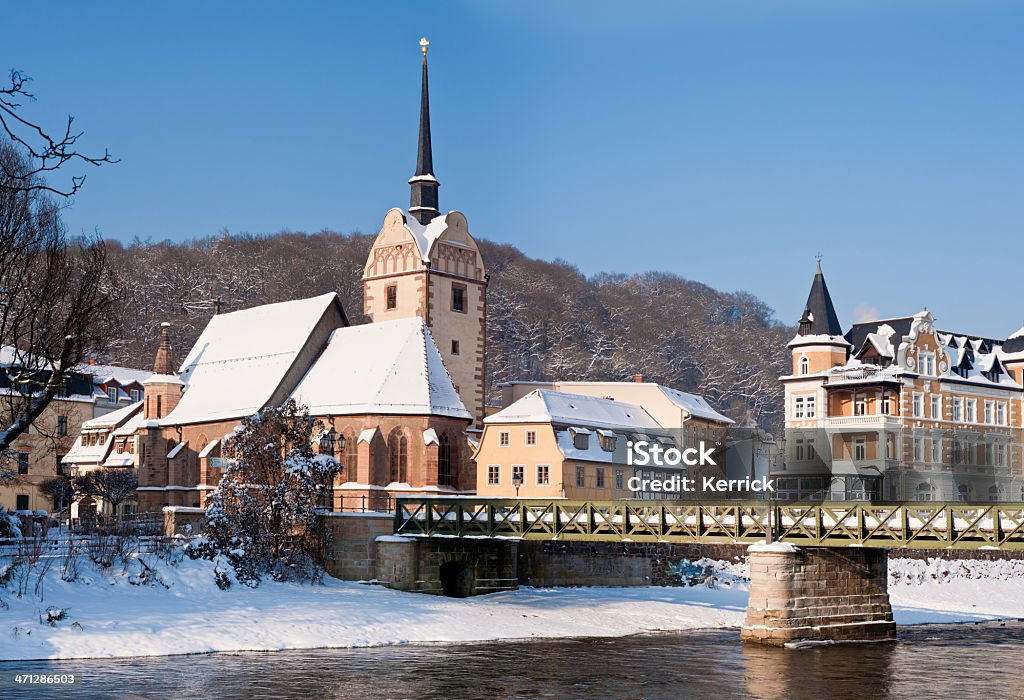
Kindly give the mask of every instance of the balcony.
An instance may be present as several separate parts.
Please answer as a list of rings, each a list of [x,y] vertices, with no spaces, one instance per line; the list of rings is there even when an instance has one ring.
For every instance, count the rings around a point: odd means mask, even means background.
[[[888,429],[899,429],[903,427],[899,417],[882,414],[873,414],[869,415],[829,417],[825,419],[825,428],[858,428],[877,429],[881,430]]]

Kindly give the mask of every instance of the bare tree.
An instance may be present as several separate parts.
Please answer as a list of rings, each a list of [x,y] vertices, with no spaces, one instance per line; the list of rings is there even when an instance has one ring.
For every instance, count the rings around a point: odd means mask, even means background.
[[[60,209],[46,191],[23,186],[33,164],[10,141],[0,141],[0,270],[0,451],[0,455],[35,422],[55,396],[64,390],[73,368],[108,345],[113,326],[114,298],[109,289],[109,273],[105,245],[97,238],[69,239],[60,218]]]
[[[42,482],[39,486],[40,492],[44,495],[51,497],[54,509],[59,513],[62,512],[71,505],[75,498],[75,494],[72,486],[72,482],[71,478],[65,475],[59,475]]]
[[[35,97],[27,88],[30,78],[20,71],[11,70],[9,74],[9,84],[0,89],[0,126],[12,142],[22,148],[29,158],[29,167],[11,168],[9,163],[0,161],[0,172],[4,176],[0,182],[0,188],[24,192],[45,191],[64,197],[72,196],[80,189],[85,180],[85,175],[74,175],[67,186],[62,188],[48,183],[44,178],[53,174],[63,166],[74,161],[94,166],[117,162],[106,149],[102,156],[92,156],[84,154],[77,150],[77,143],[83,132],[74,131],[74,117],[68,116],[63,132],[51,132],[23,116],[20,111],[28,101],[34,101]]]
[[[133,468],[116,468],[114,469],[101,469],[83,473],[72,478],[72,488],[76,498],[92,497],[104,500],[111,504],[114,514],[122,502],[134,498],[138,483],[137,471]]]

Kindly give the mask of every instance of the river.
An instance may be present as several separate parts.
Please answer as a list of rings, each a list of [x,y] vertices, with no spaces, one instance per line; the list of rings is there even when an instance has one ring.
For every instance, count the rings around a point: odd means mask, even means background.
[[[736,630],[610,638],[456,644],[405,645],[388,647],[100,660],[0,662],[0,698],[200,698],[204,700],[283,698],[417,698],[446,700],[508,698],[625,698],[721,700],[732,698],[776,698],[817,700],[931,698],[1024,698],[1024,623],[900,627],[898,643],[852,644],[790,649],[769,648],[740,644]],[[59,689],[14,685],[15,674],[75,674],[76,683]]]

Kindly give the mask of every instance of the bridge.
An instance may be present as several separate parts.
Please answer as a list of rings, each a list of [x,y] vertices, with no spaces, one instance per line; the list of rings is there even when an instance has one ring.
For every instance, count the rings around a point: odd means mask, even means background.
[[[809,504],[760,501],[658,501],[652,500],[584,501],[450,497],[434,498],[397,498],[394,532],[404,536],[719,544],[757,543],[765,540],[789,543],[801,547],[844,547],[943,549],[985,549],[1024,550],[1024,503],[996,503],[980,504],[929,502],[886,504],[850,502],[828,502]]]
[[[659,543],[748,544],[750,585],[747,615],[740,635],[747,641],[776,645],[803,639],[829,641],[888,641],[896,638],[888,590],[888,548],[943,550],[1024,550],[1024,503],[863,503],[853,502],[785,503],[762,501],[657,501],[653,500],[585,501],[449,497],[437,498],[397,498],[394,525],[395,538],[380,547],[402,550],[399,570],[416,583],[457,567],[480,582],[484,593],[497,575],[515,577],[518,544],[525,540]]]

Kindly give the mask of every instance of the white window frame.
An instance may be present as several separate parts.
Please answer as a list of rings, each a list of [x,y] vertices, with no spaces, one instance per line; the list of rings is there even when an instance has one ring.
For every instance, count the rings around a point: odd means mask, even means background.
[[[802,420],[804,417],[804,396],[797,396],[794,400],[794,420]]]
[[[809,360],[806,356],[802,356],[799,361],[798,366],[798,374],[802,376],[809,374]]]
[[[816,397],[813,395],[811,395],[806,397],[805,407],[806,417],[808,419],[812,419],[816,418]]]
[[[499,431],[499,447],[505,448],[510,447],[511,443],[510,436],[510,431]]]
[[[942,420],[942,412],[941,397],[936,395],[931,396],[931,418],[937,420]]]
[[[912,414],[914,418],[923,418],[924,396],[921,392],[915,392],[913,395]]]
[[[487,464],[487,471],[488,485],[501,485],[501,464]]]
[[[539,486],[546,486],[550,485],[550,464],[535,464],[536,476],[536,484]],[[542,474],[545,475],[543,479],[541,478]]]
[[[854,440],[853,457],[854,461],[866,461],[866,442],[864,438],[858,438]]]
[[[525,444],[528,446],[536,446],[536,436],[537,434],[535,430],[527,430],[525,436]]]

